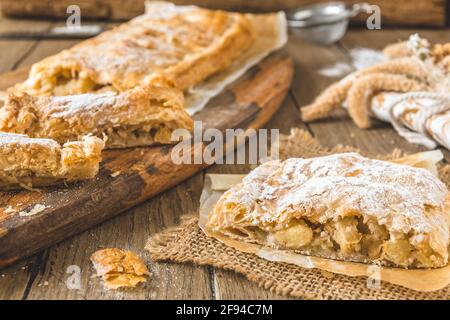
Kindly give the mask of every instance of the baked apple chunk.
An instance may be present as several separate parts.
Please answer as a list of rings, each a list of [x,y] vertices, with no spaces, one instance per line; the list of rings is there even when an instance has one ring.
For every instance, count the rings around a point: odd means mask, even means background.
[[[214,233],[244,242],[253,243],[280,250],[288,250],[303,254],[339,260],[368,263],[401,268],[435,268],[445,266],[448,262],[450,212],[449,207],[449,193],[446,186],[431,172],[423,167],[433,168],[440,159],[436,152],[418,154],[404,159],[398,159],[393,162],[369,159],[355,153],[345,153],[310,159],[296,158],[265,163],[251,172],[240,184],[224,193],[208,218],[207,228]]]

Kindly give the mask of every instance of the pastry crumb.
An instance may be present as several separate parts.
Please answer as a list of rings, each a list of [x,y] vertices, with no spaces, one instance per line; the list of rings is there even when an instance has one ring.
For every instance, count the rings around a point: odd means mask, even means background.
[[[120,175],[121,173],[121,171],[115,171],[117,172],[113,172],[113,173],[109,175],[112,177],[116,177]]]
[[[102,277],[103,280],[107,289],[112,290],[124,287],[134,288],[138,284],[146,281],[146,277],[150,274],[145,264],[135,253],[115,248],[108,248],[99,250],[93,253],[90,258],[96,270],[98,276]]]

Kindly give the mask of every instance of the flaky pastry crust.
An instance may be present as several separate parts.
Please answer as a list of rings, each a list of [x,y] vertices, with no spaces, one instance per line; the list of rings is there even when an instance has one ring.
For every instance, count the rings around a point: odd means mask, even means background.
[[[192,6],[180,7],[167,3],[149,4],[147,13],[89,40],[84,41],[69,49],[47,58],[33,65],[27,80],[16,86],[14,90],[24,91],[32,95],[66,95],[110,91],[122,92],[151,82],[154,77],[164,76],[175,82],[178,87],[184,90],[198,83],[214,73],[227,67],[233,60],[250,47],[254,39],[254,30],[243,14],[209,10]]]
[[[99,250],[93,253],[90,258],[97,272],[97,275],[102,277],[108,289],[116,289],[124,287],[128,287],[132,288],[141,282],[145,282],[148,275],[150,274],[145,264],[135,253],[115,248],[108,248]]]
[[[60,143],[77,140],[84,135],[91,134],[101,138],[106,137],[106,148],[117,148],[170,143],[173,130],[180,128],[191,130],[194,122],[184,109],[184,100],[182,92],[163,80],[158,83],[120,93],[109,92],[68,96],[34,97],[26,93],[11,93],[7,98],[5,104],[0,110],[0,131],[26,134],[31,137],[44,137],[53,139]]]
[[[340,260],[370,263],[405,268],[432,268],[444,266],[448,263],[450,216],[449,192],[444,184],[427,169],[427,160],[408,157],[403,165],[399,159],[396,163],[365,158],[355,153],[345,153],[311,159],[293,158],[282,161],[272,161],[264,164],[252,171],[240,184],[224,193],[209,216],[207,227],[213,232],[238,240],[283,250],[291,250],[299,253]],[[405,165],[416,163],[420,168]]]
[[[0,189],[30,188],[51,185],[59,182],[87,179],[93,178],[98,172],[101,159],[101,152],[104,147],[104,142],[99,138],[92,136],[83,136],[80,141],[72,142],[68,142],[62,145],[51,139],[38,139],[30,138],[25,135],[5,133],[0,132]]]

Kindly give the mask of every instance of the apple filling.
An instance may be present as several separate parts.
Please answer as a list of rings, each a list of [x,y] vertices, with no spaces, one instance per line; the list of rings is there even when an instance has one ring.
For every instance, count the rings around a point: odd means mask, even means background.
[[[445,265],[445,258],[431,248],[425,235],[421,241],[412,241],[415,236],[391,233],[383,226],[371,220],[365,221],[359,216],[351,216],[321,224],[304,219],[294,219],[281,228],[269,226],[264,230],[258,227],[252,226],[224,229],[221,233],[239,240],[259,244],[281,250],[292,250],[298,253],[334,259],[361,262],[372,262],[389,266],[397,266],[407,268],[416,268],[439,267]]]
[[[84,76],[80,76],[79,72],[71,69],[62,69],[47,77],[39,77],[39,81],[30,86],[26,86],[26,92],[32,95],[37,96],[46,95],[59,96],[74,95],[88,93],[101,93],[109,91],[118,92],[118,90],[110,83],[102,84],[95,81],[90,77],[85,75]]]
[[[63,145],[58,144],[57,142],[49,139],[35,139],[22,135],[6,133],[0,133],[0,189],[15,189],[19,187],[28,187],[48,185],[62,181],[69,181],[93,178],[97,174],[104,144],[102,140],[92,136],[87,136],[81,137],[80,141],[76,141],[68,142]]]
[[[113,127],[107,128],[104,132],[107,138],[106,145],[110,148],[122,147],[127,146],[127,147],[148,145],[155,144],[167,144],[171,143],[171,136],[173,129],[170,128],[167,123],[160,122],[162,123],[149,124],[140,126],[131,126]]]

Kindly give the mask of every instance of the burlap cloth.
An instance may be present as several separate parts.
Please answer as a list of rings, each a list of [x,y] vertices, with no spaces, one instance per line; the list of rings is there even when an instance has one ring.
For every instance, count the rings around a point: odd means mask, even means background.
[[[261,287],[277,294],[307,299],[450,299],[450,286],[438,291],[430,292],[421,292],[384,282],[378,287],[374,288],[367,285],[367,277],[352,277],[324,272],[316,269],[305,269],[291,264],[267,261],[252,254],[244,253],[228,247],[215,239],[207,237],[198,226],[198,217],[184,217],[180,225],[169,229],[150,237],[146,247],[154,261],[170,261],[180,263],[192,263],[198,265],[206,265],[234,271],[244,275],[251,281],[255,282]],[[365,153],[350,147],[338,146],[332,149],[324,148],[306,132],[298,129],[293,129],[290,136],[281,136],[280,153],[280,158],[295,157],[311,157],[340,152],[357,151],[364,154]],[[449,187],[450,184],[450,165],[441,165],[439,169],[440,177]],[[386,159],[399,157],[404,154],[399,150],[395,150],[392,154],[378,156],[376,157]]]

